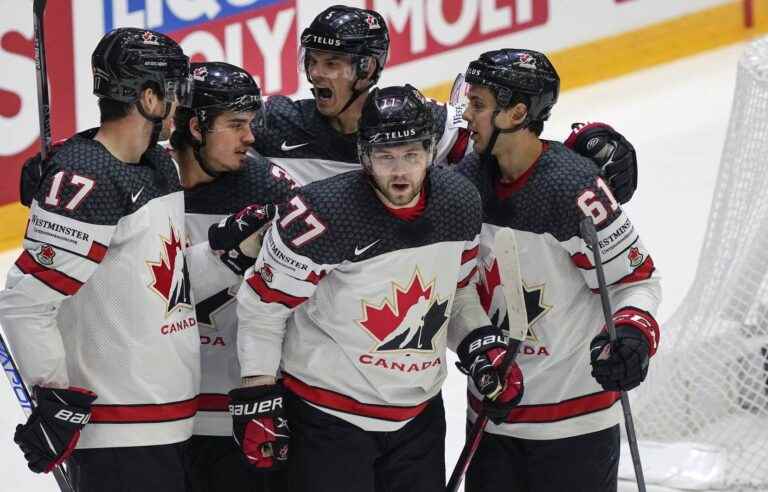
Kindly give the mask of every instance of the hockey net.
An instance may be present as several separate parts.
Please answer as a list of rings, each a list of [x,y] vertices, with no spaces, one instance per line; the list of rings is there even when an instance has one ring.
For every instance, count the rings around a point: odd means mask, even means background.
[[[750,44],[739,61],[734,101],[704,242],[694,280],[681,305],[663,328],[660,352],[653,360],[647,381],[631,394],[638,435],[652,456],[664,442],[678,447],[667,457],[681,463],[688,459],[689,469],[668,463],[667,471],[655,473],[665,485],[692,488],[696,485],[733,490],[768,490],[768,199],[768,109],[768,41],[766,37]]]

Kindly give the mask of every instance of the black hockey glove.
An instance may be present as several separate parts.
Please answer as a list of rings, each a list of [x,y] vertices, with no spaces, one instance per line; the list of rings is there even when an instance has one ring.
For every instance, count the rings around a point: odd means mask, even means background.
[[[19,445],[31,470],[36,473],[46,473],[65,461],[73,451],[79,439],[81,429],[90,421],[92,403],[97,398],[96,394],[80,388],[58,389],[35,386],[33,392],[37,405],[25,424],[17,426],[13,440]]]
[[[627,308],[615,313],[614,318],[617,338],[615,343],[611,344],[607,330],[603,330],[590,342],[590,354],[592,370],[591,374],[604,389],[610,391],[628,391],[638,386],[645,379],[648,370],[650,357],[655,353],[658,341],[658,325],[651,315],[643,311]]]
[[[565,145],[580,154],[593,160],[601,170],[601,174],[607,181],[616,199],[622,204],[627,203],[632,197],[637,187],[638,176],[636,152],[632,144],[610,126],[604,123],[573,123],[572,132],[565,142]]]
[[[42,161],[40,153],[37,153],[26,160],[22,166],[21,171],[19,186],[20,201],[23,206],[30,207],[45,176],[52,157],[65,141],[61,140],[53,145],[45,161]]]
[[[216,251],[228,251],[237,248],[245,240],[255,233],[274,218],[276,211],[276,206],[270,204],[266,205],[253,204],[238,212],[228,216],[218,223],[211,226],[208,232],[209,246]]]
[[[487,415],[494,423],[498,424],[506,421],[510,412],[521,400],[524,392],[523,375],[516,362],[510,363],[504,374],[500,374],[502,364],[506,356],[509,340],[498,328],[489,326],[475,329],[461,342],[457,350],[460,361],[457,366],[462,372],[469,375],[479,392],[484,396],[483,407]]]
[[[233,419],[233,436],[236,444],[245,457],[248,463],[261,470],[275,470],[283,467],[287,462],[288,458],[290,434],[286,411],[287,397],[281,384],[241,388],[230,391],[229,412]]]

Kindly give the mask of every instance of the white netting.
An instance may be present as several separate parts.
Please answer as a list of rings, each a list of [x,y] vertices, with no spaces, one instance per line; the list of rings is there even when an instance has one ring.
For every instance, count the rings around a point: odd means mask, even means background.
[[[732,111],[706,234],[694,281],[682,304],[662,328],[661,351],[655,358],[647,381],[633,395],[635,422],[640,439],[667,442],[691,442],[709,445],[724,457],[723,473],[716,486],[745,490],[764,490],[768,485],[768,39],[760,39],[750,45],[740,59]],[[702,110],[706,110],[707,101],[702,100]]]

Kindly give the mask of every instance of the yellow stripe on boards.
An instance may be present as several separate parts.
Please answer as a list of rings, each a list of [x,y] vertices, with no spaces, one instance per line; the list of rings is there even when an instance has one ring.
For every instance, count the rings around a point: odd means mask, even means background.
[[[694,54],[750,39],[768,32],[768,1],[754,1],[754,15],[752,29],[745,26],[742,0],[738,0],[727,4],[679,17],[666,21],[548,54],[561,78],[561,89],[565,90],[584,86]],[[441,101],[447,101],[453,80],[423,90],[425,95]]]
[[[23,206],[19,202],[12,203],[0,206],[0,224],[3,224],[0,228],[0,251],[8,250],[18,248],[21,246],[28,217],[29,209]]]

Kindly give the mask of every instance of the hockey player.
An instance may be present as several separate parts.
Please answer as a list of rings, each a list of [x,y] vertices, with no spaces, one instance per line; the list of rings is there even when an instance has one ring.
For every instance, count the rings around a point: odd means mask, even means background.
[[[499,396],[487,404],[492,411],[505,415],[522,394],[518,369],[510,371],[509,385],[491,362],[504,344],[500,329],[492,328],[471,282],[476,272],[477,237],[481,224],[481,204],[476,189],[457,173],[431,165],[437,140],[431,108],[418,91],[409,85],[372,91],[364,103],[357,146],[363,168],[304,186],[287,203],[280,206],[255,265],[238,294],[238,350],[244,386],[230,393],[236,443],[254,466],[269,469],[287,464],[293,492],[413,490],[423,492],[444,491],[444,410],[439,390],[446,375],[445,346],[461,347],[475,361],[470,372],[487,393]],[[281,369],[282,382],[275,381]]]
[[[495,232],[504,227],[514,228],[518,239],[530,333],[517,358],[524,374],[526,390],[519,406],[499,425],[490,424],[467,473],[468,492],[496,491],[502,483],[506,489],[531,492],[578,491],[589,492],[616,491],[619,454],[618,390],[631,390],[643,381],[659,340],[659,328],[654,316],[662,294],[652,258],[640,239],[638,233],[591,162],[557,142],[541,140],[539,136],[559,93],[559,76],[545,55],[529,50],[503,49],[482,54],[466,71],[469,101],[464,116],[469,125],[475,150],[458,167],[480,190],[484,212],[479,261],[481,281],[478,286],[484,308],[499,326],[506,316],[492,244]],[[605,330],[592,254],[579,234],[579,222],[588,215],[597,225],[599,243],[614,309],[613,319],[619,339],[611,345]],[[470,383],[469,416],[474,420],[479,403],[477,390]],[[578,139],[577,133],[566,144]]]
[[[199,385],[199,339],[184,253],[186,235],[183,196],[176,169],[166,152],[156,145],[158,138],[167,137],[174,105],[189,96],[189,61],[177,43],[161,33],[124,27],[104,35],[93,53],[94,93],[99,99],[102,126],[71,137],[52,157],[32,203],[22,253],[8,274],[6,289],[0,293],[0,319],[26,383],[33,391],[36,407],[26,423],[17,427],[14,438],[34,472],[47,472],[69,457],[70,476],[77,492],[130,491],[185,491],[188,473],[186,442],[191,436]]]
[[[313,99],[292,100],[284,96],[270,96],[266,101],[269,124],[261,129],[254,129],[257,137],[253,146],[258,152],[288,171],[301,185],[360,168],[356,146],[356,134],[362,106],[366,96],[379,79],[387,59],[389,48],[388,27],[379,12],[349,6],[335,5],[321,12],[302,33],[300,65],[312,87]],[[600,166],[620,202],[624,203],[630,199],[637,185],[636,157],[631,145],[607,125],[597,125],[590,128],[591,137],[597,137],[597,144],[584,149]],[[471,149],[468,130],[461,116],[461,108],[429,101],[437,137],[435,163],[439,165],[457,164]]]
[[[264,123],[264,110],[259,87],[250,75],[241,68],[222,62],[192,63],[193,97],[190,105],[178,107],[174,116],[175,130],[171,138],[174,158],[180,167],[181,179],[185,192],[186,221],[190,242],[194,244],[207,243],[209,226],[255,202],[264,204],[284,202],[295,185],[285,171],[249,150],[254,141],[251,127],[261,128]],[[202,372],[201,392],[191,445],[193,472],[193,491],[200,492],[247,490],[266,490],[262,482],[272,477],[253,471],[232,441],[232,421],[227,410],[228,392],[240,385],[240,371],[236,350],[236,316],[234,298],[246,268],[252,264],[259,250],[244,251],[236,250],[221,256],[232,269],[229,277],[192,274],[192,288],[196,298],[197,318],[200,331]],[[266,212],[259,210],[264,220],[269,220]]]

